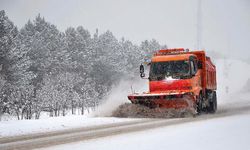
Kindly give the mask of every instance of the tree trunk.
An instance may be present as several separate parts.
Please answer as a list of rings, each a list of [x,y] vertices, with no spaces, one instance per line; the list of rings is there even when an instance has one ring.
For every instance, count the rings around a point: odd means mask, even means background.
[[[56,102],[55,109],[55,117],[59,116],[58,115],[58,102]]]
[[[65,116],[66,115],[65,111],[66,113],[66,108],[65,103],[62,107],[62,115]]]
[[[30,120],[32,117],[31,108],[30,103],[27,107],[26,112],[26,119]]]
[[[35,114],[35,119],[39,119],[40,117],[40,112],[42,111],[38,110],[37,110]]]
[[[74,109],[72,105],[72,116],[74,113]]]
[[[60,115],[61,106],[58,106],[58,108],[57,113],[59,117]]]
[[[25,119],[24,118],[25,109],[26,108],[22,109],[21,114],[21,120]]]
[[[72,99],[71,103],[71,107],[72,115],[74,114],[74,103]]]
[[[84,104],[81,104],[81,115],[84,115]]]
[[[26,113],[26,119],[29,119],[29,112],[27,108]]]
[[[53,117],[53,110],[50,106],[50,117]]]
[[[63,116],[65,116],[65,108],[63,108]]]
[[[57,117],[57,108],[55,108],[54,112],[54,116]]]
[[[18,110],[16,110],[16,114],[19,121],[20,119],[20,118]]]

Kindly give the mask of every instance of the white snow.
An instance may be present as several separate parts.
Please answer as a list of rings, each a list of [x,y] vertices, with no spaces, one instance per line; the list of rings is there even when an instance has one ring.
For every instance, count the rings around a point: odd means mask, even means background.
[[[129,103],[128,98],[127,99],[128,94],[137,93],[141,93],[147,91],[148,91],[148,80],[141,79],[141,80],[134,81],[130,81],[126,80],[127,81],[121,81],[118,86],[113,87],[110,93],[107,97],[103,98],[105,99],[104,103],[99,106],[96,111],[92,112],[91,115],[92,116],[98,117],[109,116],[111,115],[113,111],[119,107],[119,105],[126,103]]]
[[[179,80],[177,79],[175,79],[171,76],[167,76],[169,77],[165,77],[167,78],[163,81],[167,82],[171,82],[175,80]]]
[[[218,104],[225,104],[235,102],[239,102],[246,101],[250,102],[250,91],[246,92],[244,92],[244,87],[249,86],[248,84],[247,86],[247,82],[250,78],[250,64],[244,62],[240,60],[228,59],[217,59],[219,60],[215,60],[215,63],[217,71],[217,90]],[[249,97],[246,99],[241,97]]]
[[[35,133],[47,132],[66,129],[82,127],[85,127],[108,124],[121,122],[133,120],[137,120],[136,119],[124,118],[115,118],[111,117],[105,118],[106,117],[93,118],[89,118],[85,116],[77,115],[73,116],[57,117],[35,120],[21,120],[1,121],[0,124],[0,138],[2,137],[19,135]]]
[[[80,150],[84,149],[91,150],[102,150],[106,149],[111,150],[151,150],[155,149],[160,150],[178,150],[182,149],[189,150],[225,150],[223,149],[232,150],[246,150],[250,149],[249,138],[250,140],[250,111],[247,114],[207,120],[196,122],[187,123],[179,125],[175,125],[167,127],[160,128],[143,131],[124,134],[97,139],[81,142],[73,143],[64,145],[54,146],[46,149],[60,150],[69,149]]]

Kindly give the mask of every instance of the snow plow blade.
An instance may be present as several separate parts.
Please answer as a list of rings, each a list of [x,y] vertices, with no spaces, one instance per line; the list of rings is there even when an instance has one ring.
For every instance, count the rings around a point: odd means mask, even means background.
[[[160,93],[152,93],[154,94],[149,93],[146,93],[142,94],[134,94],[128,95],[128,99],[134,104],[138,104],[146,106],[150,108],[172,108],[176,109],[189,108],[194,108],[194,103],[195,99],[193,95],[188,93],[184,94],[178,94]]]

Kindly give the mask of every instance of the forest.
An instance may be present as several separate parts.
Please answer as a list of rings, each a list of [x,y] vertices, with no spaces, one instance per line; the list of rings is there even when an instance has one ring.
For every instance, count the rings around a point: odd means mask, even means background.
[[[161,45],[154,39],[147,40],[143,41],[139,44],[135,44],[125,38],[117,39],[110,30],[103,33],[98,33],[98,28],[94,34],[92,34],[82,26],[75,27],[69,27],[64,31],[59,31],[56,26],[46,21],[39,13],[34,20],[28,20],[26,24],[20,29],[9,19],[4,10],[0,12],[0,121],[2,115],[6,114],[17,117],[18,120],[25,119],[39,119],[41,112],[49,112],[49,116],[64,116],[69,112],[75,115],[77,109],[83,115],[85,111],[93,110],[103,101],[105,96],[108,95],[112,87],[116,85],[120,80],[125,79],[131,80],[139,75],[138,67],[141,63],[147,61],[155,50],[168,47],[165,45]]]

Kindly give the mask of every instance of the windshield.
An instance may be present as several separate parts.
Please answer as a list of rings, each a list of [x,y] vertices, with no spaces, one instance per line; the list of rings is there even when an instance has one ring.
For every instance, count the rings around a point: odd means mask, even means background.
[[[185,61],[175,61],[161,62],[157,62],[151,63],[151,65],[149,77],[150,80],[162,80],[170,77],[176,79],[182,79],[187,78],[190,76],[190,72],[189,61],[187,60],[183,60]]]

